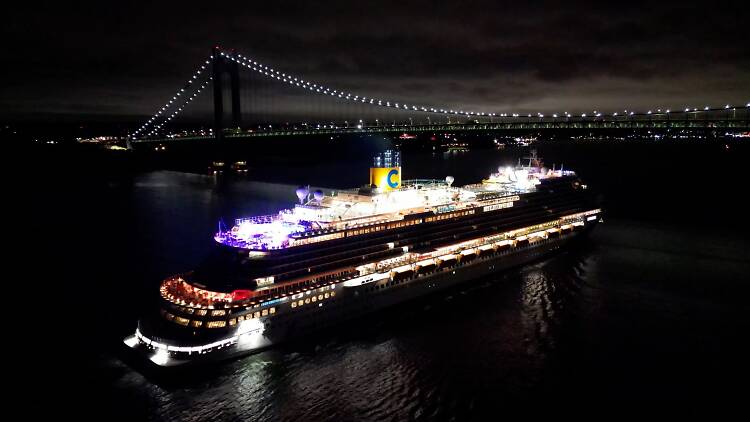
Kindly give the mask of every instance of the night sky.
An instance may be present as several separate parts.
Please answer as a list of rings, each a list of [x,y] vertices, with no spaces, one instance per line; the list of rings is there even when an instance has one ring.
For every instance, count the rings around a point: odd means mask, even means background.
[[[750,98],[750,49],[747,4],[714,2],[621,2],[580,6],[565,2],[531,5],[526,2],[424,2],[378,1],[367,5],[352,0],[319,2],[245,2],[236,8],[225,2],[203,3],[204,7],[192,7],[185,3],[137,5],[103,2],[92,8],[67,3],[37,4],[26,10],[9,10],[2,27],[3,52],[1,56],[3,80],[0,114],[13,118],[30,118],[53,114],[89,119],[111,116],[135,118],[149,114],[173,94],[216,45],[237,50],[282,70],[335,87],[374,97],[395,98],[420,104],[504,112],[542,112],[674,108],[745,104]]]

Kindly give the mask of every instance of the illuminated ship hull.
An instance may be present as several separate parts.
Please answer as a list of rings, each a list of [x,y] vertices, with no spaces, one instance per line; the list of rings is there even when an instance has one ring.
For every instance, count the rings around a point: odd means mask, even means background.
[[[140,321],[135,335],[125,340],[127,345],[159,366],[171,366],[220,360],[257,351],[290,339],[308,335],[324,327],[473,280],[485,275],[523,264],[556,250],[597,224],[600,212],[576,177],[566,176],[544,180],[532,192],[478,201],[475,207],[410,214],[398,223],[386,222],[338,230],[321,230],[313,236],[328,236],[322,241],[255,254],[219,243],[214,261],[195,271],[165,281],[158,311]],[[184,283],[224,294],[228,301],[221,306],[202,306],[179,299],[171,289]],[[256,285],[249,289],[247,280],[256,280]]]
[[[452,187],[453,177],[447,177],[445,182],[419,180],[401,183],[399,153],[388,151],[375,158],[368,187],[355,192],[326,195],[317,190],[311,199],[309,189],[297,189],[300,205],[275,215],[238,219],[233,229],[216,233],[216,249],[209,259],[194,271],[168,278],[161,283],[158,307],[140,320],[135,334],[124,340],[131,350],[161,368],[211,362],[257,351],[290,339],[310,335],[321,328],[452,287],[507,268],[518,266],[554,251],[597,224],[601,212],[574,173],[544,169],[533,154],[529,166],[500,169],[488,184]]]

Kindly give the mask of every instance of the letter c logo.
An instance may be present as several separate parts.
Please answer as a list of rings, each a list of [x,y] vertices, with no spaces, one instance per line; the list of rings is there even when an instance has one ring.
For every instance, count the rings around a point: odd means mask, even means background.
[[[398,175],[398,171],[397,169],[393,169],[388,173],[387,178],[387,182],[391,189],[392,188],[397,188],[399,184],[398,181],[393,182],[392,178]]]

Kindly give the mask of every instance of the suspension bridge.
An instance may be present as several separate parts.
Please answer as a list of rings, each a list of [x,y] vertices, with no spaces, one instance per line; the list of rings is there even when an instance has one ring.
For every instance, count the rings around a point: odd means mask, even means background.
[[[387,98],[373,97],[337,89],[325,84],[282,72],[237,52],[214,47],[210,55],[191,76],[184,85],[145,122],[128,136],[131,142],[167,142],[216,139],[243,139],[282,136],[327,135],[352,133],[373,134],[383,133],[458,132],[481,131],[607,130],[750,131],[750,104],[713,107],[688,107],[677,109],[627,110],[607,112],[597,110],[577,113],[521,113],[462,109]],[[210,104],[202,107],[213,115],[212,124],[191,129],[180,129],[177,121],[209,87],[212,92]],[[292,116],[283,116],[279,110],[284,110]],[[230,115],[226,117],[225,109],[230,109]],[[305,100],[308,105],[300,106]]]

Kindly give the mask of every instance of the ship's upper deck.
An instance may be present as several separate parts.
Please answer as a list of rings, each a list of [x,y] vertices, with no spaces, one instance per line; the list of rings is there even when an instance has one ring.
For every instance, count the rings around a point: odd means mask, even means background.
[[[309,188],[300,198],[300,203],[293,208],[280,210],[277,214],[239,218],[230,230],[220,231],[214,236],[217,242],[228,246],[255,251],[266,251],[291,247],[301,243],[297,240],[312,234],[332,233],[331,239],[339,237],[334,234],[338,231],[384,222],[403,220],[411,214],[428,212],[439,213],[477,207],[504,197],[532,192],[543,179],[573,175],[572,171],[552,170],[530,166],[502,167],[482,183],[460,187],[452,186],[453,177],[448,177],[444,180],[405,180],[398,189],[387,191],[369,188],[354,190],[331,191],[325,194],[321,191],[309,192]]]

